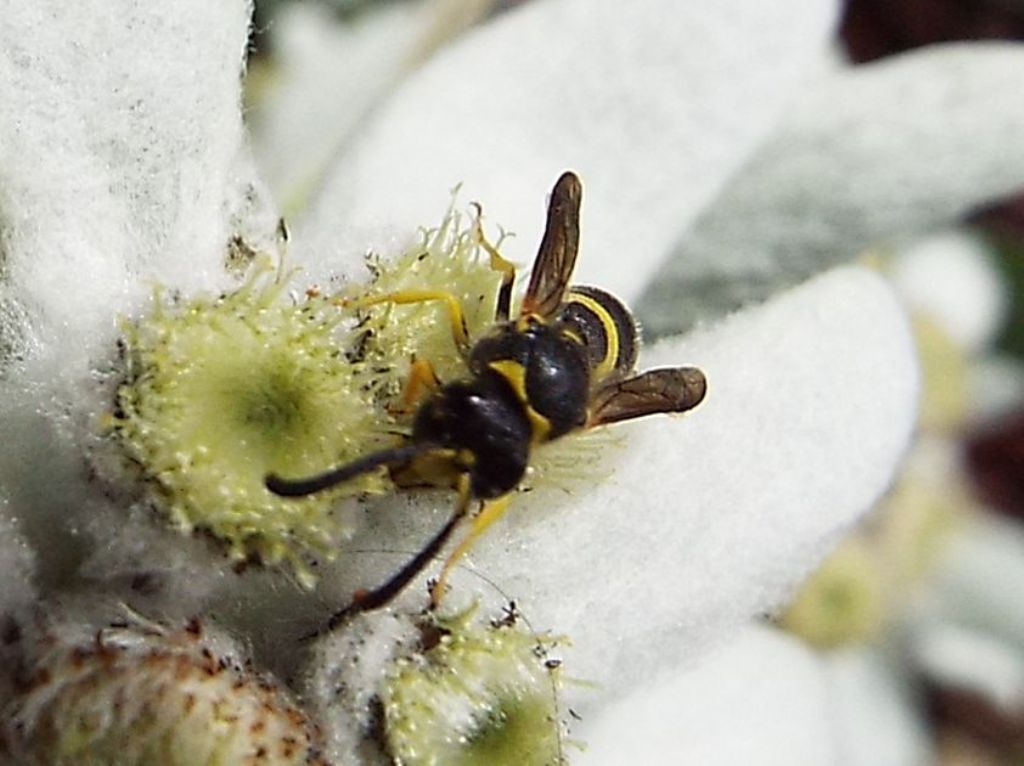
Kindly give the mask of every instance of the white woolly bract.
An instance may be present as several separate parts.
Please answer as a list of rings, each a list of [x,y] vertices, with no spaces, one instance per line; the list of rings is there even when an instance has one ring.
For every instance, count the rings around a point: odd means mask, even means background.
[[[0,204],[4,221],[4,279],[0,284],[0,306],[9,298],[24,309],[23,346],[62,351],[61,361],[72,368],[112,337],[111,312],[126,309],[148,292],[144,280],[159,279],[179,286],[220,284],[218,254],[230,238],[228,215],[246,207],[246,197],[259,196],[244,151],[238,89],[247,37],[248,3],[238,0],[213,3],[185,0],[169,12],[159,5],[140,6],[128,1],[89,0],[69,6],[41,3],[6,7],[0,37],[0,77],[4,94],[0,117]]]
[[[1008,296],[997,272],[991,247],[981,235],[961,230],[949,230],[914,241],[896,252],[890,271],[897,289],[913,309],[939,322],[945,331],[968,352],[979,351],[992,341],[1006,317]]]
[[[433,217],[438,189],[462,181],[469,199],[482,201],[516,235],[505,256],[524,264],[534,254],[544,205],[536,190],[548,188],[562,170],[575,169],[588,186],[583,216],[583,252],[577,279],[609,288],[630,301],[651,276],[681,229],[714,195],[788,106],[793,93],[827,43],[838,3],[828,0],[775,2],[770,9],[735,0],[707,5],[661,0],[625,4],[614,0],[547,0],[503,14],[444,50],[413,74],[393,98],[373,114],[349,149],[332,167],[309,222],[300,232],[316,251],[327,251],[340,230],[358,226],[417,226]]]
[[[572,761],[580,766],[614,766],[668,762],[709,766],[737,766],[748,763],[763,766],[819,766],[836,763],[826,688],[819,659],[793,638],[763,626],[748,626],[698,665],[678,670],[609,704],[604,710],[584,718],[580,733],[589,747]]]

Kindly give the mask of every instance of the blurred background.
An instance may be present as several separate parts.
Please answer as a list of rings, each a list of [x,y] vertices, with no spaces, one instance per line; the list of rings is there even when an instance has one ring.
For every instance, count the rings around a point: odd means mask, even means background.
[[[887,273],[906,302],[917,336],[924,383],[918,440],[891,492],[808,582],[776,623],[845,668],[865,668],[886,678],[878,699],[896,700],[915,746],[943,765],[1024,764],[1024,246],[1024,192],[972,215],[956,227],[901,246],[864,254],[865,260]],[[405,74],[469,28],[526,0],[257,0],[248,83],[247,112],[268,181],[285,207],[300,207],[325,160],[341,148],[381,96]],[[856,65],[931,44],[959,40],[1024,39],[1024,0],[849,0],[836,41],[836,54]],[[305,164],[276,144],[302,135],[302,125],[270,124],[302,109],[281,108],[280,98],[320,98],[342,89],[349,96],[338,100],[337,127],[321,146],[305,146]],[[284,89],[280,83],[290,78],[302,87]],[[855,703],[869,708],[878,701],[869,697]]]

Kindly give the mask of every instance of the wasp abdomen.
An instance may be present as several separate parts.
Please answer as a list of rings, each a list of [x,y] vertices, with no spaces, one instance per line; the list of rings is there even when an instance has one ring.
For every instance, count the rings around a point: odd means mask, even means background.
[[[638,333],[636,323],[632,315],[619,299],[604,290],[586,286],[571,286],[557,317],[558,324],[579,338],[586,350],[589,365],[593,373],[593,382],[598,382],[614,373],[629,373],[635,368],[638,351]]]

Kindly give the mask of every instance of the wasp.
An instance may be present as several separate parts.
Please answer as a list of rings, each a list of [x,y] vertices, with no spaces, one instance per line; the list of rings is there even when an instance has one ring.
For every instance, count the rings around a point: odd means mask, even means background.
[[[459,301],[452,294],[438,290],[408,290],[372,297],[362,303],[411,303],[436,300],[446,303],[454,340],[469,370],[463,379],[441,383],[426,360],[414,360],[405,392],[421,392],[410,433],[398,446],[377,451],[323,473],[306,478],[290,479],[271,474],[266,477],[266,488],[280,496],[295,497],[318,492],[385,466],[398,488],[429,486],[455,489],[458,498],[455,509],[442,529],[402,568],[376,590],[358,592],[352,604],[334,616],[327,629],[335,627],[349,613],[383,607],[428,565],[479,501],[467,534],[449,556],[431,590],[431,606],[441,599],[449,571],[491,524],[502,516],[528,468],[534,448],[573,433],[653,414],[686,412],[701,403],[706,391],[705,375],[695,367],[677,367],[635,372],[639,344],[637,324],[628,309],[616,297],[598,288],[569,284],[578,254],[582,185],[575,173],[565,172],[557,181],[550,196],[545,230],[517,317],[510,317],[515,268],[483,240],[494,268],[502,272],[493,328],[471,343]]]

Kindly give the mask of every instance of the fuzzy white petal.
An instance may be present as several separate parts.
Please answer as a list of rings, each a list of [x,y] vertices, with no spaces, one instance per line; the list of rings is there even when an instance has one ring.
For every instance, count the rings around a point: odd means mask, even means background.
[[[1018,138],[1024,125],[1024,100],[1018,98],[1024,58],[1024,44],[990,44],[940,46],[832,74],[805,95],[770,143],[730,184],[725,192],[680,243],[667,275],[644,297],[653,304],[646,310],[648,324],[659,331],[677,331],[695,320],[762,297],[892,238],[919,234],[951,222],[976,207],[1024,186],[1024,151]]]
[[[684,418],[655,417],[615,428],[599,467],[578,460],[575,471],[587,477],[568,492],[543,487],[515,498],[509,514],[478,542],[470,558],[481,572],[517,601],[537,629],[569,634],[577,648],[572,674],[600,682],[604,694],[638,684],[666,666],[681,665],[750,617],[775,608],[843,532],[885,489],[910,436],[915,412],[918,373],[904,315],[888,284],[873,272],[851,267],[830,273],[694,336],[661,344],[642,355],[641,367],[690,363],[705,369],[709,387],[706,401]],[[440,524],[447,511],[442,497],[373,510],[369,534],[353,541],[356,548],[414,551]]]
[[[19,305],[26,326],[19,327],[16,352],[30,353],[36,341],[63,340],[61,351],[73,355],[101,335],[109,338],[116,309],[125,307],[126,297],[145,290],[142,280],[158,279],[194,285],[214,269],[228,239],[226,197],[239,185],[233,171],[241,140],[239,93],[249,9],[245,0],[211,3],[198,0],[143,5],[126,0],[75,2],[4,3],[0,38],[0,216],[4,223],[5,281],[1,303]]]
[[[627,763],[656,764],[660,763],[699,764],[706,766],[774,766],[819,766],[836,762],[830,727],[828,691],[819,658],[794,639],[765,627],[749,627],[726,646],[692,667],[638,690],[604,710],[592,720],[585,718],[577,733],[585,742],[588,749],[571,760],[584,766],[610,766]]]
[[[437,201],[449,188],[462,181],[467,198],[483,202],[492,219],[520,236],[508,244],[506,255],[522,263],[532,257],[543,219],[544,195],[563,169],[576,169],[586,185],[580,279],[600,284],[614,283],[625,299],[636,294],[679,233],[771,127],[825,45],[836,8],[831,0],[789,0],[769,6],[745,0],[700,4],[658,0],[624,3],[613,0],[543,0],[508,12],[440,54],[412,78],[368,127],[362,139],[335,169],[307,232],[313,252],[329,252],[338,228],[391,223],[412,228],[436,219]]]
[[[946,623],[932,624],[918,627],[911,645],[911,650],[918,666],[939,686],[980,694],[1010,715],[1024,710],[1024,648],[979,630]]]
[[[80,436],[99,431],[101,414],[111,406],[95,379],[115,354],[119,315],[150,296],[155,280],[187,289],[224,279],[221,266],[230,234],[253,235],[255,224],[275,220],[263,206],[250,158],[242,145],[240,79],[247,36],[249,3],[241,0],[210,4],[197,0],[145,5],[125,0],[93,0],[81,3],[5,3],[0,28],[0,264],[0,416],[6,441],[0,456],[0,486],[24,521],[22,532],[36,549],[41,581],[60,581],[76,566],[83,539],[75,516],[90,513],[98,497],[88,489]]]
[[[867,648],[846,649],[823,657],[828,709],[837,754],[832,763],[848,766],[916,766],[934,762],[930,744],[931,734],[919,713],[922,709],[913,689],[904,676],[906,669],[895,664],[880,651]]]
[[[337,22],[328,7],[298,3],[284,6],[274,18],[273,37],[275,64],[274,81],[269,92],[248,116],[254,135],[254,150],[267,177],[268,183],[289,212],[291,203],[299,203],[310,193],[338,150],[374,104],[408,67],[432,17],[430,4],[403,4],[384,8],[346,25]]]
[[[922,624],[929,622],[948,622],[990,633],[1015,645],[1024,653],[1024,592],[1018,585],[1024,582],[1024,531],[1019,524],[993,515],[972,518],[966,527],[952,538],[930,581],[930,586],[918,604]]]
[[[977,423],[994,422],[1013,413],[1023,404],[1022,397],[1024,390],[1024,365],[1019,358],[1006,354],[989,353],[973,361],[968,371],[971,396],[969,404],[971,416]]]
[[[1007,299],[1006,289],[996,268],[990,246],[981,235],[961,230],[952,230],[935,234],[913,242],[899,251],[892,268],[891,275],[898,290],[913,308],[938,321],[947,333],[969,351],[978,351],[990,343],[1001,327],[1006,315]]]

